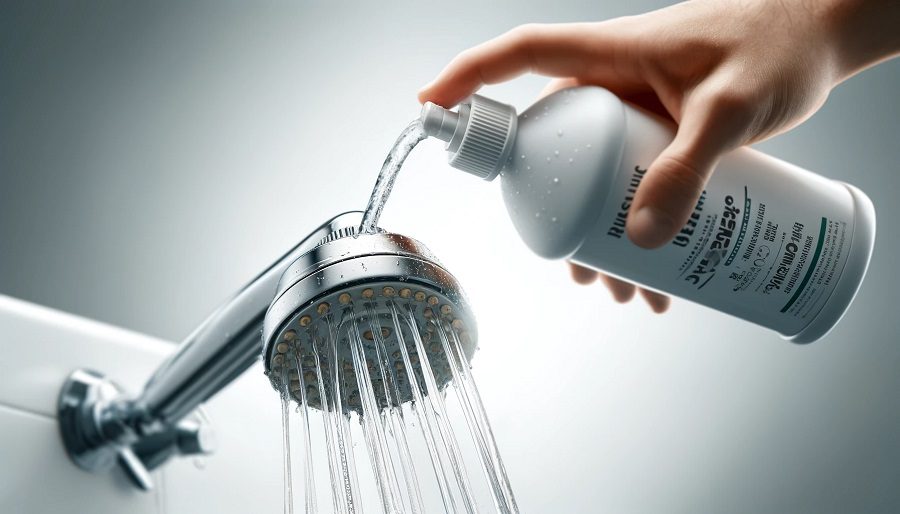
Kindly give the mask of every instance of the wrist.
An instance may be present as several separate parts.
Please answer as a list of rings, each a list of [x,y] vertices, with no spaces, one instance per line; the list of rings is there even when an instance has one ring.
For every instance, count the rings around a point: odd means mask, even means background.
[[[819,19],[825,31],[826,43],[830,48],[836,75],[836,84],[871,66],[900,54],[900,3],[895,0],[823,0],[814,4],[818,12],[814,13]]]

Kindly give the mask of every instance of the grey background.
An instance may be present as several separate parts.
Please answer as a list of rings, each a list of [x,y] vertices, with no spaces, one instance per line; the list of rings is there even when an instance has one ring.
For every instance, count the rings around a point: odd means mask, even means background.
[[[246,4],[213,2],[95,3],[3,2],[0,6],[0,292],[173,340],[183,338],[219,302],[324,219],[339,211],[362,208],[388,146],[417,111],[415,92],[457,52],[521,23],[595,20],[653,9],[664,2],[614,0],[606,2],[350,3],[303,2]],[[900,510],[900,345],[898,339],[896,254],[900,251],[897,160],[900,155],[900,60],[872,69],[837,88],[821,112],[795,131],[759,146],[762,150],[827,176],[855,183],[870,195],[879,213],[879,233],[869,274],[852,309],[829,338],[807,347],[794,346],[766,331],[680,301],[667,316],[654,316],[642,305],[616,306],[600,287],[580,288],[568,282],[562,265],[530,256],[507,220],[496,187],[448,171],[438,144],[424,143],[408,161],[382,225],[424,240],[468,288],[481,323],[481,348],[474,367],[524,512],[883,512]],[[524,108],[545,79],[526,77],[486,92]]]

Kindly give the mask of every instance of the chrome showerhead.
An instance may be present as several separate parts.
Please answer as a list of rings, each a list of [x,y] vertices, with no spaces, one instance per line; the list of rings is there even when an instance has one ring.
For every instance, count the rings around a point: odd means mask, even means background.
[[[263,362],[272,384],[282,395],[286,464],[290,463],[289,399],[297,400],[303,421],[306,512],[317,512],[314,457],[312,428],[321,427],[327,448],[332,512],[355,513],[365,504],[380,504],[385,512],[415,512],[456,510],[456,504],[473,513],[480,494],[468,477],[460,444],[468,440],[456,438],[451,421],[462,416],[485,479],[481,493],[491,497],[499,513],[518,512],[469,364],[476,347],[476,325],[457,282],[420,242],[394,233],[356,234],[362,213],[352,212],[339,215],[322,225],[212,314],[157,370],[137,397],[120,390],[96,371],[76,370],[61,389],[58,414],[63,442],[74,463],[90,472],[108,470],[118,463],[142,490],[154,487],[150,472],[175,454],[187,455],[211,452],[209,423],[193,411],[256,362],[260,355],[260,328],[263,324]],[[364,443],[373,474],[357,480],[355,441]],[[433,467],[437,497],[418,487],[423,465]],[[408,420],[419,427],[414,431],[405,426]],[[310,423],[310,417],[318,417],[323,423]]]
[[[275,298],[266,314],[263,330],[263,359],[267,373],[275,389],[310,407],[362,412],[360,387],[371,386],[378,408],[414,400],[416,383],[424,395],[427,378],[421,367],[428,362],[435,384],[441,389],[453,379],[451,365],[458,360],[468,363],[477,347],[475,322],[458,283],[422,243],[408,237],[393,233],[357,234],[355,228],[346,228],[327,235],[318,245],[296,260],[282,275]],[[359,383],[359,373],[366,374],[366,384]]]

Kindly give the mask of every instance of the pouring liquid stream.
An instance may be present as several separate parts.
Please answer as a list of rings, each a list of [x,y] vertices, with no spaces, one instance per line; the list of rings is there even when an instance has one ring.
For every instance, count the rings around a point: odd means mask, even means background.
[[[379,219],[385,204],[390,194],[397,176],[405,160],[418,143],[427,138],[422,122],[416,119],[403,130],[388,154],[383,164],[367,206],[358,233],[367,234],[375,233]]]

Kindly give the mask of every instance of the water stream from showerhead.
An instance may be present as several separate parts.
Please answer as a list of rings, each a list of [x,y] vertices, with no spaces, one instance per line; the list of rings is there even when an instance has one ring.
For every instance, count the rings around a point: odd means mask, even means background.
[[[372,303],[344,308],[336,331],[320,337],[314,327],[304,336],[294,332],[272,359],[297,365],[270,369],[269,376],[285,402],[294,402],[301,422],[292,424],[302,435],[303,483],[304,512],[327,511],[329,503],[336,513],[361,513],[366,493],[359,489],[357,476],[362,472],[374,487],[381,512],[479,512],[478,487],[489,492],[497,512],[518,512],[492,433],[468,369],[470,365],[459,334],[446,316],[434,315],[421,322],[414,305],[395,299],[385,300],[390,318],[379,317]],[[323,436],[327,443],[326,464],[333,493],[328,497],[318,497],[314,478],[321,467],[315,465],[312,441]],[[361,439],[364,444],[371,469],[357,467]],[[477,484],[470,473],[473,462],[482,470],[484,482]],[[290,463],[290,441],[285,435],[285,461]],[[438,494],[423,494],[422,481]],[[325,362],[315,356],[324,354],[332,356]],[[291,496],[286,496],[286,505],[292,506]],[[465,423],[452,423],[454,416]],[[293,485],[289,473],[286,486]]]
[[[289,439],[303,442],[303,451],[289,453],[303,456],[303,479],[292,485],[304,499],[304,512],[358,513],[376,506],[383,513],[457,512],[471,514],[493,510],[504,513],[518,512],[486,415],[468,367],[476,349],[477,331],[474,319],[458,283],[420,242],[392,233],[358,234],[353,229],[332,233],[285,271],[264,323],[264,359],[267,375],[280,395],[297,405],[300,423],[289,423],[297,436]],[[318,488],[314,477],[328,474],[330,491]]]

